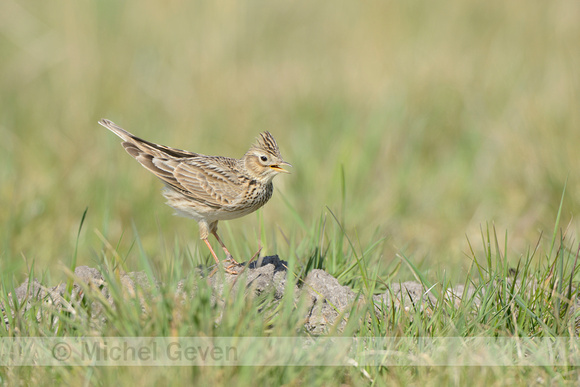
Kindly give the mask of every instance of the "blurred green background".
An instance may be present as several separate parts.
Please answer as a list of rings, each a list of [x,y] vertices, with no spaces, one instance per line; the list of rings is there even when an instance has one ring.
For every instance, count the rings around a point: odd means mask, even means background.
[[[220,225],[226,243],[242,251],[256,249],[259,232],[267,234],[264,254],[279,253],[283,259],[291,259],[282,231],[296,248],[322,216],[332,225],[326,205],[340,218],[356,245],[367,246],[384,237],[377,259],[387,267],[398,261],[396,254],[402,251],[422,269],[463,273],[469,266],[467,237],[479,247],[481,226],[493,221],[500,233],[509,232],[510,253],[515,259],[536,243],[541,231],[551,234],[564,185],[568,177],[561,226],[569,225],[568,238],[577,238],[580,203],[580,165],[577,154],[580,143],[580,2],[441,1],[436,4],[413,1],[397,2],[135,1],[2,1],[0,7],[0,263],[4,271],[11,270],[18,276],[26,274],[25,262],[36,262],[38,270],[58,273],[58,262],[70,263],[83,210],[89,208],[79,245],[78,263],[94,265],[104,246],[99,234],[125,254],[138,235],[153,261],[177,244],[207,258],[194,221],[173,216],[160,194],[161,184],[123,151],[118,138],[96,123],[103,116],[147,140],[210,155],[242,156],[261,130],[272,131],[285,158],[293,164],[292,174],[275,178],[275,195],[262,212],[264,231],[256,214]],[[297,248],[298,257],[310,255],[313,245]],[[345,202],[342,195],[342,169],[345,177]],[[130,254],[127,264],[134,269],[136,261]]]

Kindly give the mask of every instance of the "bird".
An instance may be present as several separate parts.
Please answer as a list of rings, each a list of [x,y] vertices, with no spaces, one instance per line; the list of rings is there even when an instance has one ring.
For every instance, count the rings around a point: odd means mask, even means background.
[[[240,159],[220,156],[210,156],[169,147],[144,140],[130,133],[106,118],[97,122],[121,138],[124,149],[144,167],[160,179],[164,184],[163,195],[167,200],[166,204],[173,208],[177,215],[195,219],[199,226],[199,235],[209,249],[218,266],[220,261],[208,240],[210,233],[214,236],[226,255],[226,261],[232,263],[224,269],[231,274],[239,274],[231,268],[240,265],[233,257],[217,233],[218,221],[235,219],[256,211],[269,201],[273,193],[273,178],[281,173],[291,173],[281,166],[292,166],[282,158],[279,148],[272,134],[267,131],[261,132],[256,141]]]

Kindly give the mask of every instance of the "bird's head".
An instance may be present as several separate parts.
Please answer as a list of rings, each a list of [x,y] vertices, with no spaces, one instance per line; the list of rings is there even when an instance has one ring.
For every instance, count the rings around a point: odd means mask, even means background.
[[[274,177],[280,173],[291,173],[281,167],[284,165],[291,166],[291,164],[283,160],[276,142],[272,135],[267,131],[260,134],[257,142],[246,153],[243,158],[244,165],[251,177],[265,184],[271,182]]]

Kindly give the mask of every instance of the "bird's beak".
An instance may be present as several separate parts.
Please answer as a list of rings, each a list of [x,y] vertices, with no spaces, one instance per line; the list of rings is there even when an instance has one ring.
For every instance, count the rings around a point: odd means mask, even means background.
[[[286,173],[290,173],[290,172],[282,168],[281,165],[286,165],[291,167],[293,166],[289,163],[284,161],[282,161],[278,164],[274,165],[270,165],[270,168],[273,169],[278,172]]]

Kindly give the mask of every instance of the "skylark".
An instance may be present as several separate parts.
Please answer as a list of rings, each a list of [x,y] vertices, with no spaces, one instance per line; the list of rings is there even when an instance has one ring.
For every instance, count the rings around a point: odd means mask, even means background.
[[[273,191],[272,179],[280,173],[288,173],[281,165],[292,165],[283,160],[276,142],[272,135],[267,131],[260,134],[257,142],[239,159],[217,156],[209,156],[172,148],[147,141],[137,137],[104,118],[99,123],[113,132],[123,140],[122,147],[144,167],[161,179],[165,185],[163,194],[167,200],[167,204],[176,210],[178,215],[193,218],[198,222],[200,237],[205,242],[217,264],[221,263],[208,241],[209,233],[213,234],[225,252],[228,261],[233,263],[225,269],[232,274],[238,274],[231,267],[238,265],[218,235],[217,230],[218,221],[233,219],[252,213],[261,207],[271,198]]]

